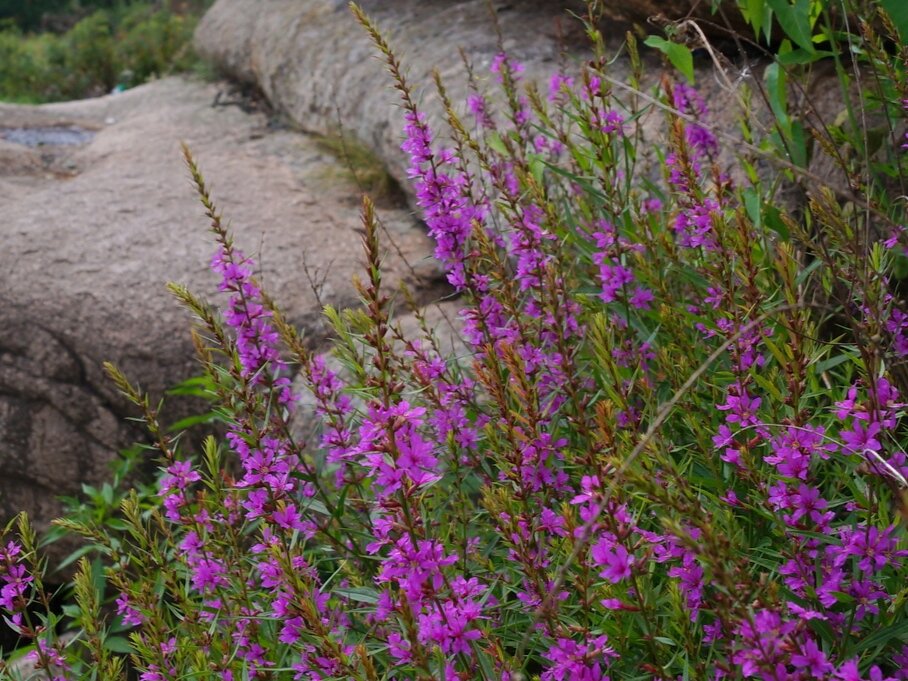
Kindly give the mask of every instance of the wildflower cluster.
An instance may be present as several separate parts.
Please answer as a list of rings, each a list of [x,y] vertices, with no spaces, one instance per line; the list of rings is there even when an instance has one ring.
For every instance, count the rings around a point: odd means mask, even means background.
[[[907,319],[896,279],[904,213],[871,170],[847,192],[809,186],[797,217],[773,201],[776,181],[764,166],[777,161],[795,186],[808,170],[767,154],[781,132],[742,146],[742,173],[732,173],[705,100],[695,87],[665,77],[645,99],[616,97],[604,56],[551,79],[547,98],[526,82],[524,68],[503,51],[491,63],[502,97],[488,94],[475,74],[464,120],[438,84],[449,126],[449,148],[440,147],[393,52],[366,15],[354,10],[385,60],[404,102],[404,142],[416,200],[461,308],[460,326],[469,357],[446,357],[420,313],[421,336],[407,336],[394,320],[392,296],[382,288],[378,223],[370,200],[362,202],[367,279],[358,283],[363,311],[325,310],[338,335],[333,358],[314,354],[257,282],[254,263],[234,247],[192,157],[186,158],[219,246],[212,267],[228,300],[222,314],[177,285],[172,290],[201,323],[195,336],[208,390],[227,433],[191,456],[161,427],[149,402],[114,370],[116,385],[142,409],[161,460],[156,497],[123,501],[120,534],[104,535],[89,523],[67,523],[103,547],[116,593],[116,627],[131,628],[128,650],[141,681],[175,678],[416,679],[747,679],[908,680],[904,587],[908,554],[908,456],[902,443]],[[4,608],[15,618],[29,585],[11,543],[0,566]],[[862,34],[887,88],[905,88],[904,70],[867,23]],[[91,654],[59,660],[38,644],[48,663],[83,671],[104,654],[106,633],[96,627],[87,638]],[[643,129],[643,118],[665,112],[661,130]],[[632,64],[641,63],[629,37]]]
[[[55,636],[56,617],[41,614],[41,610],[46,611],[49,605],[49,596],[44,590],[40,575],[40,568],[35,559],[35,536],[25,517],[21,516],[18,521],[19,540],[8,539],[4,546],[0,544],[0,610],[4,613],[4,621],[21,639],[29,644],[23,659],[50,681],[67,681],[71,667],[64,654],[62,644]],[[9,525],[3,534],[9,535]],[[0,675],[3,669],[0,665]]]

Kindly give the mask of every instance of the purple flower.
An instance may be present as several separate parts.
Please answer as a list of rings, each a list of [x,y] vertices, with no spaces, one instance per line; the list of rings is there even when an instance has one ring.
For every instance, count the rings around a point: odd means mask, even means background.
[[[790,637],[797,627],[796,623],[783,620],[779,612],[765,609],[754,613],[752,619],[742,621],[736,629],[736,649],[732,656],[732,661],[739,666],[744,677],[779,678],[775,673],[778,666],[787,664]]]
[[[865,579],[853,581],[849,586],[847,593],[854,598],[856,604],[855,615],[856,621],[860,621],[868,614],[875,615],[879,614],[878,600],[889,599],[889,593],[880,587],[882,586],[871,580]]]
[[[800,652],[792,656],[791,663],[795,668],[801,669],[805,669],[810,673],[812,678],[822,678],[834,670],[833,666],[828,660],[825,654],[812,639],[808,639],[800,649]]]
[[[625,604],[619,599],[615,598],[609,599],[602,599],[600,602],[601,605],[608,610],[621,610],[625,608]]]
[[[567,99],[570,91],[574,86],[574,79],[562,73],[554,73],[549,80],[548,96],[549,102],[560,103],[564,103]]]
[[[567,536],[567,532],[565,528],[565,518],[549,508],[544,508],[540,515],[539,524],[539,528],[552,535],[562,537]]]
[[[472,642],[479,640],[482,636],[482,631],[473,626],[481,617],[482,609],[478,602],[470,600],[456,602],[447,600],[439,607],[429,608],[427,613],[421,614],[418,621],[420,642],[425,644],[436,643],[446,655],[462,654],[472,656]]]
[[[0,607],[11,612],[15,612],[22,609],[27,602],[26,595],[33,578],[28,572],[24,564],[7,564],[5,573],[0,576],[5,583],[0,590]]]
[[[602,88],[601,79],[597,76],[590,76],[584,85],[583,92],[584,97],[587,101],[591,101],[602,95]]]
[[[116,600],[116,610],[117,614],[121,615],[123,623],[128,626],[138,626],[143,624],[145,620],[144,616],[130,604],[129,598],[127,594],[121,593]]]
[[[900,566],[900,558],[908,555],[908,550],[896,550],[897,540],[893,535],[896,526],[890,526],[882,531],[875,526],[862,525],[854,529],[844,528],[841,532],[842,547],[837,553],[834,560],[837,566],[843,565],[849,556],[853,556],[860,559],[858,565],[861,570],[870,573],[878,572],[888,565],[895,567]]]
[[[398,632],[391,632],[388,637],[389,652],[396,661],[400,663],[407,663],[412,659],[411,646],[410,642],[402,637]]]
[[[761,398],[751,398],[747,393],[742,390],[740,395],[730,394],[727,396],[725,404],[717,405],[718,410],[727,411],[726,420],[729,423],[738,423],[740,427],[755,426],[761,423],[760,419],[757,416],[757,412],[762,402]]]
[[[168,474],[161,479],[160,486],[160,494],[165,494],[173,489],[184,490],[192,483],[201,479],[200,474],[192,468],[192,463],[189,461],[174,461],[166,470]]]
[[[466,258],[467,254],[467,242],[472,231],[474,221],[481,223],[484,218],[484,210],[472,203],[469,196],[470,179],[454,168],[450,154],[433,154],[431,147],[432,137],[423,115],[409,110],[405,115],[407,123],[405,127],[406,141],[400,146],[409,155],[411,164],[408,171],[414,186],[418,204],[422,211],[431,235],[436,241],[435,256],[447,267],[449,283],[461,290],[467,286]]]
[[[269,369],[276,375],[286,368],[280,357],[278,346],[279,336],[270,321],[272,314],[261,302],[261,292],[252,279],[253,262],[239,251],[222,247],[212,259],[212,269],[221,275],[220,290],[231,293],[224,320],[236,331],[236,347],[242,369],[242,376],[254,385],[262,382],[264,378],[263,371]],[[294,399],[287,380],[275,379],[281,388],[277,393],[281,404],[288,404]]]
[[[674,228],[681,246],[687,248],[702,248],[707,251],[717,251],[718,245],[713,234],[714,220],[720,219],[719,205],[714,199],[706,199],[682,210],[676,217],[674,224]],[[682,186],[684,181],[679,175],[677,183]]]
[[[679,579],[679,589],[685,597],[685,603],[689,613],[691,621],[695,621],[698,616],[704,593],[704,569],[699,565],[693,552],[687,549],[683,549],[682,564],[674,566],[667,571],[669,576]]]
[[[227,584],[225,566],[222,562],[209,558],[199,558],[190,562],[191,574],[191,580],[194,588],[198,591],[202,593],[210,592]]]
[[[860,674],[857,660],[849,660],[844,663],[835,671],[834,678],[840,681],[897,681],[906,678],[903,670],[898,677],[884,677],[882,672],[879,667],[875,665],[870,668],[870,673],[867,680]]]
[[[654,299],[652,292],[648,289],[641,287],[637,287],[629,300],[630,305],[636,309],[645,310],[650,309],[650,305]]]
[[[821,523],[824,517],[822,512],[828,507],[828,503],[820,494],[820,490],[802,483],[798,486],[798,491],[790,497],[792,505],[793,513],[791,514],[789,522],[793,524],[806,515],[815,523]]]
[[[634,276],[631,270],[615,261],[606,262],[604,260],[599,266],[599,277],[601,284],[601,288],[600,297],[602,301],[608,303],[616,300],[618,292],[634,280]]]
[[[823,428],[808,425],[800,428],[788,427],[785,432],[773,439],[772,446],[774,453],[763,458],[766,462],[776,466],[780,474],[791,478],[806,479],[811,464],[815,456],[826,460],[831,452],[837,448],[834,443],[825,443],[825,432]]]
[[[603,635],[593,639],[582,645],[568,638],[559,638],[543,656],[549,663],[546,670],[541,674],[541,681],[608,681],[609,677],[603,668],[607,663],[608,658],[616,658],[617,654],[607,645],[607,636]]]
[[[841,430],[840,436],[844,444],[843,451],[853,453],[863,454],[865,450],[877,451],[881,449],[882,445],[876,436],[880,433],[881,428],[878,422],[871,423],[865,427],[861,422],[855,421],[850,430]]]
[[[526,66],[510,59],[506,52],[499,52],[494,56],[489,69],[492,73],[500,74],[509,73],[511,77],[516,79],[518,74],[524,72]]]
[[[594,112],[594,118],[593,122],[600,131],[607,134],[617,133],[622,135],[623,131],[624,118],[619,112],[612,110],[608,110],[604,112],[598,111]]]
[[[697,118],[702,119],[708,117],[708,110],[704,99],[694,88],[684,83],[676,83],[672,89],[674,107],[683,113],[692,115]],[[692,156],[696,159],[706,155],[715,154],[718,150],[718,143],[715,137],[711,132],[701,125],[692,124],[685,127],[685,135],[688,144],[691,148]]]
[[[489,111],[488,103],[484,97],[478,93],[474,93],[469,96],[467,100],[467,104],[470,111],[476,122],[481,128],[490,129],[494,128],[494,121]]]
[[[712,438],[714,445],[718,448],[728,447],[734,443],[734,435],[727,425],[722,424],[719,427],[718,433]]]
[[[353,451],[362,458],[362,462],[374,479],[378,496],[382,498],[392,494],[403,487],[407,491],[412,487],[420,487],[436,481],[441,477],[437,470],[438,460],[433,453],[435,447],[434,443],[424,438],[420,431],[426,410],[422,407],[413,407],[405,400],[394,406],[385,408],[378,404],[372,405],[360,428],[360,441]]]
[[[605,568],[599,575],[614,584],[631,577],[634,560],[623,545],[617,544],[610,536],[603,536],[591,549],[591,556],[595,564]]]

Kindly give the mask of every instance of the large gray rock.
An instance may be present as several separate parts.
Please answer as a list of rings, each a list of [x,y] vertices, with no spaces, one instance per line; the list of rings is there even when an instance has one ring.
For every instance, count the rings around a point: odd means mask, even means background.
[[[106,462],[140,434],[123,420],[135,415],[102,372],[102,361],[113,361],[153,396],[197,372],[189,336],[190,317],[165,290],[166,281],[179,281],[202,295],[215,291],[217,281],[207,266],[215,248],[180,155],[179,141],[188,141],[235,233],[237,245],[258,260],[261,278],[292,320],[317,340],[324,337],[320,311],[302,265],[321,283],[321,301],[341,306],[357,303],[351,278],[361,271],[361,235],[357,189],[347,181],[337,160],[323,152],[312,138],[292,131],[270,129],[266,115],[245,113],[238,107],[213,106],[218,86],[168,78],[113,97],[38,107],[0,106],[0,137],[20,128],[76,126],[96,134],[82,146],[28,147],[0,140],[0,196],[2,200],[0,267],[0,521],[25,508],[42,527],[60,511],[55,495],[78,493],[81,482],[96,483],[107,477]],[[427,237],[408,211],[397,208],[380,212],[388,234],[385,281],[390,289],[404,281],[426,299],[439,276]]]
[[[196,32],[196,50],[235,78],[259,85],[270,102],[306,129],[327,133],[341,125],[384,159],[393,174],[405,185],[407,162],[400,149],[403,121],[392,81],[365,32],[354,19],[344,0],[270,0],[261,3],[248,0],[218,0],[203,18]],[[360,5],[377,22],[402,59],[412,86],[419,86],[418,97],[436,130],[441,130],[439,96],[430,85],[433,69],[438,69],[448,88],[452,101],[459,105],[466,100],[468,90],[459,48],[463,48],[481,79],[487,80],[488,68],[499,49],[486,0],[441,1],[437,0],[367,0]],[[570,25],[562,2],[496,3],[506,50],[527,66],[528,76],[549,73],[557,68],[560,30]]]
[[[195,38],[197,50],[233,77],[259,86],[272,104],[307,130],[330,132],[340,124],[381,157],[405,188],[408,162],[401,150],[403,118],[392,80],[365,31],[355,21],[345,0],[217,0],[198,26]],[[445,130],[440,99],[432,84],[432,70],[439,71],[453,105],[462,111],[469,92],[461,50],[467,55],[482,85],[496,90],[488,69],[500,46],[487,0],[362,0],[359,4],[377,24],[400,58],[422,109],[440,136]],[[492,0],[506,52],[525,66],[524,79],[537,81],[544,92],[550,76],[559,69],[562,57],[572,71],[592,56],[579,22],[568,13],[586,4],[578,0]],[[699,50],[695,59],[698,89],[709,104],[713,126],[728,135],[720,139],[729,162],[739,150],[739,117],[744,113],[739,103],[739,87],[748,79],[753,89],[765,65],[736,66],[713,50],[723,65],[718,69],[706,50]],[[710,16],[707,3],[690,0],[649,0],[627,3],[603,3],[608,13],[625,21],[603,21],[601,28],[608,47],[619,53],[629,22],[636,22],[647,33],[660,34],[659,24],[689,16],[699,19],[704,34],[714,33],[709,26],[725,20]],[[820,68],[807,93],[792,90],[790,101],[831,123],[843,107],[834,75]],[[663,117],[657,111],[639,120],[647,143],[638,146],[643,153],[665,146]],[[642,45],[647,88],[658,82],[663,72],[661,54]],[[752,126],[770,132],[771,114],[756,95],[748,112]],[[620,83],[626,82],[631,68],[624,52],[608,66],[608,76]],[[631,93],[617,86],[615,96],[627,102]],[[822,175],[829,179],[835,174],[826,167]],[[698,37],[694,28],[686,27],[692,38]]]
[[[365,31],[356,23],[346,2],[338,0],[270,0],[264,4],[247,0],[217,0],[198,26],[195,38],[197,50],[234,78],[258,85],[272,104],[307,129],[326,133],[341,124],[383,158],[394,175],[406,186],[407,161],[400,149],[403,121],[392,80]],[[503,48],[525,67],[524,79],[537,81],[544,92],[549,77],[559,69],[560,58],[566,55],[570,70],[590,56],[580,22],[566,11],[584,3],[562,1],[542,2],[494,2],[496,22],[491,21],[488,0],[365,0],[359,5],[374,20],[402,63],[422,109],[435,131],[445,131],[440,97],[432,84],[434,71],[439,71],[453,105],[463,111],[469,91],[461,50],[468,57],[482,87],[496,88],[488,69],[500,48],[495,23],[501,28]],[[701,87],[720,112],[727,112],[731,128],[733,93],[722,92],[714,78],[701,78]],[[631,72],[628,59],[619,59],[610,65],[609,76],[623,82]],[[626,25],[608,24],[607,38],[617,51],[624,38]],[[677,17],[681,3],[649,2]],[[656,54],[649,53],[648,71],[654,79],[660,73]],[[626,16],[638,20],[646,15],[635,10]]]

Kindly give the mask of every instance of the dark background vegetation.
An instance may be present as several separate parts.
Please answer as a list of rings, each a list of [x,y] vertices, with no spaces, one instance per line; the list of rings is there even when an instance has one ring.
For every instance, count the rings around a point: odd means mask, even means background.
[[[191,47],[192,34],[198,19],[212,0],[0,0],[0,100],[33,103],[92,97],[141,84],[151,78],[195,68],[198,64]]]
[[[205,0],[35,0],[0,0],[0,22],[4,22],[6,26],[13,25],[24,31],[47,29],[53,30],[67,27],[67,21],[70,27],[78,20],[98,10],[109,10],[131,5],[142,5],[158,11],[165,10],[180,13],[198,12],[211,3]]]

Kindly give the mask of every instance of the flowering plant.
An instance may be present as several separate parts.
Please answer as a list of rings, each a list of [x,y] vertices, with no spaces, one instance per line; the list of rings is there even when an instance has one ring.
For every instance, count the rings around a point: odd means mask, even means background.
[[[230,301],[221,313],[178,284],[170,288],[200,322],[194,337],[211,397],[228,429],[222,442],[210,436],[196,456],[167,435],[148,399],[112,366],[108,373],[142,412],[162,465],[156,498],[125,497],[119,533],[72,519],[60,521],[102,547],[117,614],[104,613],[90,562],[83,560],[75,585],[77,642],[62,649],[53,615],[33,625],[28,605],[44,594],[28,527],[0,553],[1,606],[49,678],[121,678],[125,648],[142,681],[195,678],[603,680],[613,678],[908,679],[908,621],[905,610],[908,461],[902,442],[908,323],[895,275],[903,257],[904,212],[892,189],[904,192],[903,109],[879,93],[908,97],[903,46],[880,37],[871,16],[854,35],[880,86],[861,101],[889,123],[890,145],[840,159],[846,187],[817,185],[802,153],[779,154],[811,136],[816,154],[837,153],[836,134],[861,143],[860,129],[814,127],[773,93],[774,129],[739,140],[735,175],[698,89],[667,76],[646,95],[633,37],[627,39],[638,96],[623,102],[609,74],[591,5],[588,28],[599,53],[585,68],[553,75],[547,96],[522,82],[521,67],[502,50],[491,66],[503,97],[474,88],[467,117],[458,116],[438,82],[453,146],[441,149],[390,46],[362,10],[352,8],[388,65],[403,101],[405,142],[415,198],[459,302],[465,357],[447,356],[418,311],[423,337],[408,337],[394,319],[392,295],[383,290],[378,222],[370,200],[362,201],[366,266],[361,312],[326,310],[338,338],[332,358],[314,354],[255,279],[255,264],[236,247],[188,150],[185,157],[218,244],[212,267]],[[802,191],[805,202],[787,208],[777,196],[779,176]],[[665,117],[660,132],[643,131],[644,114]],[[309,419],[318,436],[302,440],[298,423]]]

